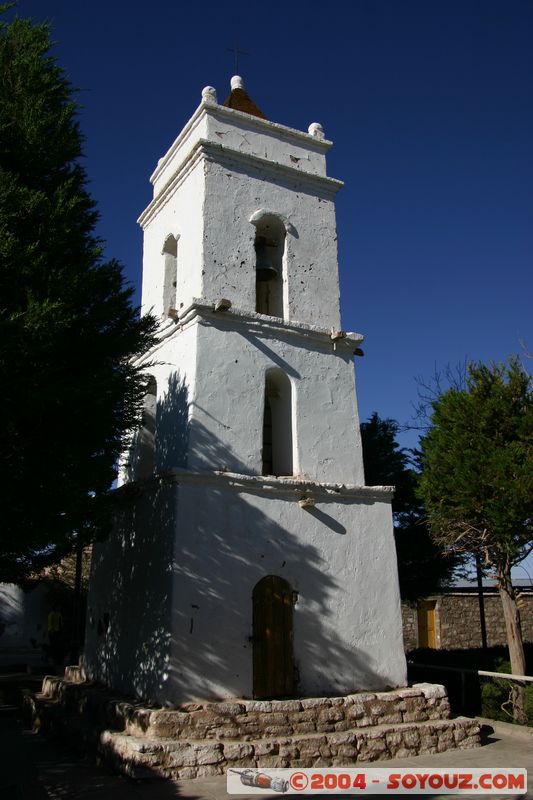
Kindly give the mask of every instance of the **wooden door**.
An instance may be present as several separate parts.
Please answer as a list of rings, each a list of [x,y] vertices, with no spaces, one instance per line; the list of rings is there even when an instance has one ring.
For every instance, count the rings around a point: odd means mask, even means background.
[[[294,692],[293,633],[293,597],[291,588],[287,581],[277,576],[268,575],[258,582],[253,591],[253,698],[270,698],[291,696]]]
[[[419,601],[418,606],[418,646],[423,647],[437,649],[436,624],[436,601]]]

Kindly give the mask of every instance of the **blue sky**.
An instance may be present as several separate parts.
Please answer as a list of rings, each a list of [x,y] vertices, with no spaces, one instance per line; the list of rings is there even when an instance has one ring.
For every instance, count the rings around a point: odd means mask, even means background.
[[[230,49],[236,41],[250,55],[242,56],[239,68],[249,92],[270,119],[307,131],[309,122],[320,121],[335,145],[328,157],[329,174],[346,182],[338,197],[338,225],[343,327],[365,334],[365,357],[357,361],[359,409],[364,420],[372,411],[408,423],[417,394],[416,376],[430,378],[435,370],[465,360],[501,360],[521,350],[521,339],[533,346],[533,155],[533,3],[528,0],[368,0],[255,4],[248,2],[190,4],[154,0],[150,3],[55,0],[19,0],[19,14],[52,21],[57,54],[76,88],[84,108],[80,119],[86,139],[86,166],[101,213],[100,233],[107,243],[107,253],[123,262],[128,279],[139,286],[143,241],[135,220],[150,200],[150,172],[197,106],[203,86],[213,84],[223,100],[235,69]],[[404,444],[415,444],[415,434],[405,436]]]
[[[417,396],[417,375],[428,380],[437,369],[469,360],[501,360],[521,351],[521,339],[533,349],[533,155],[533,3],[529,0],[385,0],[317,1],[204,3],[49,0],[19,0],[18,13],[52,21],[55,50],[84,104],[80,122],[86,138],[86,167],[101,214],[99,233],[107,242],[107,255],[119,258],[130,281],[139,286],[143,243],[136,220],[151,198],[148,176],[199,103],[201,88],[213,84],[223,100],[235,69],[230,49],[236,41],[246,53],[239,67],[248,91],[270,119],[304,130],[318,120],[335,144],[328,157],[329,175],[346,181],[337,205],[343,327],[365,334],[365,358],[357,360],[359,405],[362,420],[376,410],[382,416],[409,423]],[[406,433],[401,441],[408,446],[416,444],[416,433]]]

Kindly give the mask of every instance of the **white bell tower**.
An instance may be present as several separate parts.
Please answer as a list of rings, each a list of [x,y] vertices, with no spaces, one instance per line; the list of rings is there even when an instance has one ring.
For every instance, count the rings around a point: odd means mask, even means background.
[[[353,358],[363,337],[341,331],[334,199],[342,183],[327,176],[325,156],[331,146],[318,122],[301,132],[267,120],[235,76],[226,103],[218,104],[214,88],[203,89],[201,104],[153,172],[154,198],[138,220],[144,230],[143,309],[161,316],[159,344],[143,358],[150,377],[143,425],[124,460],[116,504],[116,527],[108,542],[95,548],[85,664],[88,674],[120,689],[172,703],[204,697],[252,697],[314,696],[406,685],[390,487],[365,487],[356,399]]]

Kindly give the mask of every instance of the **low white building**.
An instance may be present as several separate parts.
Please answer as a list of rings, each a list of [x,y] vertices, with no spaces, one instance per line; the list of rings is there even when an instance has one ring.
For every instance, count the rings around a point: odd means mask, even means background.
[[[152,174],[155,197],[139,219],[144,231],[143,308],[161,316],[159,344],[143,358],[150,376],[143,425],[124,460],[116,502],[116,527],[109,541],[94,547],[84,667],[89,675],[114,687],[163,702],[176,703],[196,698],[312,696],[402,686],[407,682],[389,487],[365,487],[352,357],[363,339],[359,334],[341,332],[334,196],[343,184],[327,176],[325,156],[331,145],[316,122],[304,133],[266,120],[235,76],[227,103],[218,105],[214,88],[203,89],[202,102]]]

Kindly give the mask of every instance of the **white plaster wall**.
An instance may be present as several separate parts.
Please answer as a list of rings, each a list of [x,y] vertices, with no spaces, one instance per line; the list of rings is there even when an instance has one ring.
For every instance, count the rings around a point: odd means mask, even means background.
[[[270,174],[249,165],[244,172],[242,165],[231,162],[231,154],[226,154],[229,160],[223,163],[207,162],[206,179],[204,245],[204,296],[212,301],[225,296],[240,308],[255,312],[255,227],[249,220],[255,212],[262,209],[278,214],[289,224],[285,247],[285,253],[288,307],[286,315],[288,319],[327,328],[340,328],[339,291],[334,198],[318,187],[310,188],[282,175]]]
[[[223,107],[211,107],[207,114],[207,138],[215,143],[264,159],[312,174],[326,176],[326,163],[325,154],[331,145],[314,137],[237,111]]]
[[[19,585],[4,583],[0,585],[0,660],[4,660],[8,653],[18,650],[30,649],[35,651],[37,656],[42,656],[42,644],[47,642],[47,616],[50,609],[46,587],[42,584],[38,584],[29,591],[24,591]]]
[[[186,468],[188,463],[190,416],[193,402],[196,371],[197,338],[195,327],[179,331],[169,319],[166,324],[174,334],[163,340],[146,367],[146,372],[156,380],[156,429],[154,447],[153,470],[157,473],[173,468]],[[121,458],[117,483],[118,487],[139,477],[147,477],[144,470],[139,471],[139,461],[143,456],[143,447],[139,430],[132,435],[130,446]]]
[[[162,472],[176,467],[185,468],[189,466],[190,436],[190,422],[196,391],[197,369],[197,332],[193,326],[168,339],[157,353],[157,364],[153,370],[158,379],[157,424],[156,435],[156,472]]]
[[[151,178],[154,188],[154,197],[159,196],[172,180],[190,154],[195,145],[201,140],[211,141],[218,145],[227,147],[313,174],[325,176],[326,172],[325,154],[332,143],[314,136],[219,105],[202,102],[176,138],[165,155],[160,158]]]
[[[342,694],[361,689],[380,689],[406,684],[406,665],[403,651],[400,603],[390,504],[375,502],[320,502],[309,512],[299,508],[296,497],[286,498],[265,493],[239,493],[214,485],[207,488],[182,485],[179,490],[179,518],[190,523],[178,527],[175,556],[174,599],[170,688],[174,702],[193,697],[252,696],[252,593],[254,585],[268,573],[284,577],[299,595],[294,611],[294,647],[296,664],[300,675],[299,692],[304,695]]]
[[[89,678],[100,681],[121,691],[164,701],[168,676],[172,599],[172,563],[176,522],[176,488],[155,487],[150,491],[138,493],[129,499],[123,495],[117,499],[114,530],[106,541],[94,544],[87,607],[86,640],[81,662]]]
[[[202,295],[203,243],[202,239],[203,223],[204,184],[203,167],[202,161],[197,161],[192,169],[184,175],[182,182],[172,190],[168,197],[158,205],[154,213],[146,223],[144,234],[142,298],[142,314],[151,311],[157,315],[163,314],[163,300],[165,257],[162,251],[167,236],[171,234],[178,239],[177,250],[177,283],[176,296],[178,309],[189,306],[193,298]]]
[[[298,693],[309,696],[400,686],[407,682],[402,642],[400,603],[390,507],[386,501],[319,497],[314,510],[301,510],[295,494],[233,489],[224,476],[205,482],[184,475],[178,486],[154,489],[124,505],[117,516],[118,528],[107,543],[96,547],[89,600],[87,635],[84,664],[89,675],[122,690],[177,704],[193,698],[251,696],[253,687],[252,630],[252,594],[254,585],[267,574],[285,578],[299,595],[294,610],[294,656],[299,675]],[[97,630],[107,611],[110,621],[107,631]]]
[[[161,194],[189,156],[193,147],[199,140],[208,136],[208,123],[205,105],[201,104],[176,138],[166,153],[160,159],[150,179],[154,188],[154,198]]]
[[[217,470],[222,469],[245,474],[261,474],[261,459],[265,372],[272,367],[281,368],[291,380],[295,415],[294,445],[295,449],[295,470],[303,477],[322,482],[364,484],[361,444],[354,381],[354,365],[350,355],[333,350],[333,346],[288,333],[252,331],[229,314],[212,317],[210,326],[206,323],[197,326],[197,364],[194,404],[192,408],[188,468],[195,470]]]

